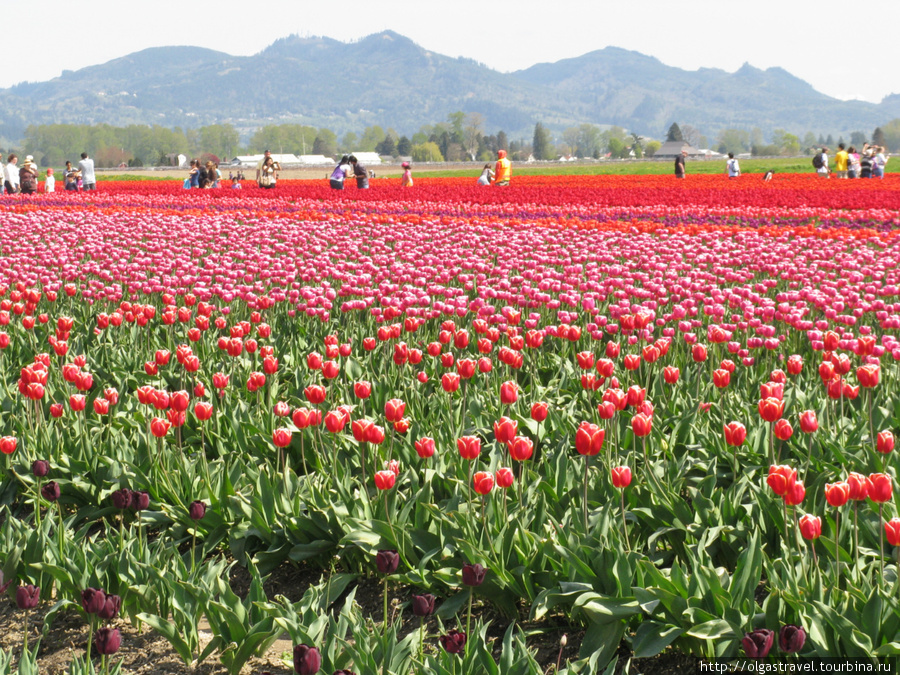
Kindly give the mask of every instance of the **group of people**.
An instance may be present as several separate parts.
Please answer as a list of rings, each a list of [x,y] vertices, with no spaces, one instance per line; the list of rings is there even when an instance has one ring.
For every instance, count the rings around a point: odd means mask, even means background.
[[[482,172],[476,182],[477,186],[508,186],[510,182],[512,170],[510,160],[508,159],[506,151],[502,149],[498,151],[498,158],[493,168],[489,163],[484,165]]]
[[[838,179],[861,178],[883,178],[887,161],[887,157],[883,146],[864,144],[860,154],[853,145],[845,150],[845,144],[840,143],[834,158],[834,173]],[[813,165],[818,175],[827,178],[831,176],[832,172],[829,165],[828,148],[824,146],[814,158]]]
[[[18,156],[14,153],[9,153],[6,164],[2,166],[3,172],[3,188],[0,193],[13,194],[33,194],[38,191],[39,181],[39,171],[32,155],[27,155],[21,165],[18,164]],[[86,152],[82,152],[77,168],[67,161],[64,173],[64,188],[68,191],[91,190],[96,189],[96,180],[93,161]],[[55,176],[52,168],[47,168],[44,183],[44,192],[49,193],[55,192]]]
[[[184,182],[184,189],[190,189],[197,188],[201,189],[218,188],[222,176],[217,163],[208,160],[205,164],[197,159],[192,159],[190,163],[189,175]]]
[[[329,176],[329,184],[332,189],[339,190],[344,190],[344,182],[354,177],[357,189],[368,189],[370,174],[367,168],[359,162],[357,158],[353,155],[343,155],[338,164]],[[404,171],[408,173],[409,185],[412,185],[411,171],[409,169],[409,163],[403,163]]]

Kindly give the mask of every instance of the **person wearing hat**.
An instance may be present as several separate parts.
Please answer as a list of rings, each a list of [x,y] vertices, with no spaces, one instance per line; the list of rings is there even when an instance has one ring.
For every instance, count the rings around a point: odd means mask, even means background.
[[[33,160],[33,156],[27,155],[25,160],[19,171],[19,176],[20,192],[23,194],[33,194],[37,192],[38,182],[38,170]]]
[[[7,194],[15,194],[19,192],[19,179],[18,158],[16,154],[12,153],[8,156],[6,165],[4,168],[4,184]]]
[[[510,161],[507,157],[507,152],[501,148],[498,152],[498,158],[495,167],[493,182],[493,186],[507,186],[510,184],[511,174],[511,165]]]

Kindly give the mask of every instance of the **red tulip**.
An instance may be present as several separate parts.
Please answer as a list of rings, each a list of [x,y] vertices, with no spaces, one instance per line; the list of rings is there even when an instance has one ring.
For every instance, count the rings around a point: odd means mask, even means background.
[[[383,428],[373,423],[367,430],[366,441],[371,444],[375,445],[379,445],[385,440],[385,432]]]
[[[206,421],[211,418],[213,411],[213,407],[211,403],[205,402],[198,402],[195,406],[194,411],[195,415],[199,421]]]
[[[486,495],[490,493],[494,486],[494,476],[490,472],[480,471],[474,473],[473,480],[473,488],[476,493],[480,495]]]
[[[729,386],[731,373],[727,370],[721,369],[717,369],[713,371],[713,382],[715,387],[720,388],[725,388]]]
[[[793,428],[787,419],[782,418],[775,423],[774,429],[775,437],[782,441],[786,441],[790,439],[793,434]]]
[[[591,369],[594,365],[594,354],[590,352],[580,352],[576,354],[576,357],[578,365],[582,370],[586,370]]]
[[[800,518],[799,523],[800,532],[804,539],[809,540],[815,540],[821,536],[822,530],[821,517],[806,514]]]
[[[856,501],[863,501],[868,497],[869,481],[867,477],[856,472],[852,472],[848,475],[847,482],[849,489],[849,499]]]
[[[385,404],[385,416],[388,422],[396,422],[403,418],[406,403],[399,399],[390,399]]]
[[[692,346],[692,359],[696,362],[705,362],[707,358],[707,349],[705,345],[697,343]]]
[[[354,384],[354,393],[356,397],[362,399],[366,399],[370,397],[372,390],[372,383],[365,381],[359,381]]]
[[[290,430],[286,428],[279,428],[274,430],[273,435],[273,444],[277,447],[282,448],[290,445],[292,437]]]
[[[805,487],[802,481],[796,480],[783,496],[785,503],[789,506],[795,506],[801,504],[805,497]]]
[[[826,484],[825,489],[825,495],[827,503],[834,507],[839,507],[844,505],[849,500],[850,492],[849,485],[845,482],[839,482],[832,484]],[[871,485],[868,487],[871,489]]]
[[[516,402],[518,398],[518,387],[514,381],[508,381],[501,384],[500,391],[500,402],[504,405],[509,405]]]
[[[13,436],[5,436],[0,438],[0,453],[7,455],[14,453],[17,448],[17,438]]]
[[[324,387],[320,385],[309,385],[303,391],[308,402],[314,405],[319,405],[323,403],[326,397],[326,392]]]
[[[900,546],[900,518],[895,517],[884,524],[886,539],[891,546]]]
[[[547,402],[536,402],[532,404],[531,411],[531,415],[532,419],[538,422],[543,422],[546,418],[548,414],[549,406]]]
[[[594,456],[600,453],[602,449],[605,437],[605,431],[598,426],[587,422],[582,422],[576,432],[575,443],[576,449],[578,453],[584,456]]]
[[[449,393],[453,393],[459,389],[460,377],[457,373],[444,373],[441,379],[442,388]]]
[[[636,437],[644,437],[650,434],[652,430],[652,416],[649,416],[643,413],[637,413],[632,419],[632,428],[633,432]]]
[[[894,447],[894,438],[892,432],[889,430],[878,432],[876,442],[876,450],[880,453],[887,454],[893,451]]]
[[[395,485],[396,479],[396,474],[390,470],[383,470],[375,473],[374,480],[377,489],[382,490],[389,490]]]
[[[614,488],[624,488],[630,485],[632,478],[632,474],[631,469],[627,466],[620,466],[611,468],[612,481]]]
[[[891,477],[883,473],[873,473],[868,478],[868,496],[873,502],[880,503],[884,503],[891,500],[893,487]]]
[[[677,383],[679,379],[680,375],[680,369],[672,366],[666,366],[663,371],[664,381],[668,384],[673,385]]]
[[[787,368],[788,374],[794,376],[799,375],[802,371],[803,364],[803,360],[801,356],[796,354],[790,356],[787,361]]]
[[[781,417],[783,413],[784,403],[783,401],[773,397],[768,397],[770,398],[761,399],[758,404],[759,415],[767,422],[773,423]]]
[[[738,422],[732,422],[723,426],[725,440],[727,445],[736,447],[742,445],[746,438],[747,431],[744,425]]]
[[[510,468],[502,467],[496,471],[495,477],[497,487],[505,489],[511,487],[514,481],[514,473]]]
[[[169,421],[165,419],[154,417],[151,421],[150,429],[152,434],[157,438],[161,438],[165,437],[171,425]]]
[[[325,416],[324,421],[327,430],[332,433],[339,433],[344,429],[347,420],[344,414],[339,410],[330,410]]]
[[[507,417],[504,416],[495,422],[493,426],[496,440],[501,443],[508,443],[517,435],[517,422]]]
[[[429,437],[422,437],[415,442],[414,446],[417,453],[421,458],[426,459],[433,456],[435,452],[435,440]]]
[[[481,442],[479,438],[474,436],[463,436],[457,440],[457,445],[460,456],[464,459],[471,460],[477,459],[479,457],[481,450]]]
[[[797,474],[796,470],[786,465],[771,465],[769,471],[767,478],[767,483],[772,490],[779,496],[783,497],[794,484],[797,478]]]
[[[511,440],[508,445],[511,459],[518,461],[526,461],[532,457],[533,453],[533,443],[529,438],[521,436],[517,436]]]
[[[818,428],[817,417],[815,411],[807,410],[800,414],[800,428],[805,433],[814,433]]]

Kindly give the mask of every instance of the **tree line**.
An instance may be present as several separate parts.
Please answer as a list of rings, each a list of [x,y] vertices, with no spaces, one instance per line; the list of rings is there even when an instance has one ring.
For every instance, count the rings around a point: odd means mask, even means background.
[[[216,124],[193,129],[140,125],[129,126],[57,124],[28,126],[22,146],[4,150],[33,155],[40,166],[61,166],[66,160],[76,160],[83,150],[90,153],[98,167],[176,165],[178,155],[223,161],[242,154],[260,154],[264,148],[278,154],[338,156],[343,153],[372,152],[395,157],[410,157],[417,162],[489,162],[495,158],[497,150],[505,149],[514,161],[556,159],[562,156],[585,158],[623,158],[652,156],[661,144],[658,140],[648,139],[617,126],[605,127],[586,123],[563,130],[556,138],[541,122],[536,123],[532,139],[509,139],[504,131],[485,133],[481,114],[457,112],[449,114],[446,121],[424,126],[410,136],[398,134],[394,129],[373,125],[359,133],[349,132],[339,139],[331,129],[294,124],[267,125],[255,130],[243,144],[238,130],[230,124]],[[722,129],[712,143],[692,125],[672,123],[665,135],[666,140],[683,140],[698,148],[710,147],[724,154],[787,155],[810,154],[823,145],[833,148],[839,143],[860,147],[870,138],[862,130],[851,133],[847,139],[807,132],[802,138],[779,128],[766,139],[760,129]],[[870,141],[893,152],[900,151],[900,117],[874,130]]]

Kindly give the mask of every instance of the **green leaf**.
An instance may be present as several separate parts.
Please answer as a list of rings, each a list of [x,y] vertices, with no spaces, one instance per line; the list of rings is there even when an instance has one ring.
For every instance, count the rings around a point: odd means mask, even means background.
[[[707,640],[725,638],[737,638],[738,634],[732,626],[726,621],[722,619],[715,619],[698,625],[687,631],[687,635]]]
[[[660,653],[674,641],[684,633],[683,629],[676,626],[662,624],[652,621],[643,621],[638,627],[632,644],[635,658],[646,658],[655,656]]]

